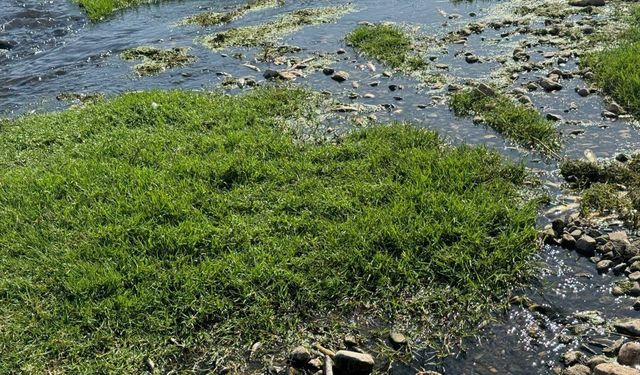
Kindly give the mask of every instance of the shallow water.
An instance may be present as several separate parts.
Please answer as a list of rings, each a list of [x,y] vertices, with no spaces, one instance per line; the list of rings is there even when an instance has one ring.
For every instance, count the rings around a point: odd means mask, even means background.
[[[274,66],[254,61],[255,49],[212,51],[195,42],[194,38],[231,27],[261,23],[284,12],[305,7],[345,4],[339,1],[289,1],[282,7],[251,13],[231,24],[213,27],[177,26],[179,20],[204,8],[221,9],[238,5],[242,1],[176,1],[122,12],[102,23],[92,24],[87,22],[82,12],[70,1],[2,0],[0,18],[0,41],[10,41],[13,46],[10,50],[0,50],[0,115],[11,117],[30,112],[64,108],[69,104],[57,100],[56,96],[63,92],[100,93],[111,95],[128,91],[155,88],[217,89],[225,77],[216,73],[224,72],[237,77],[251,76],[261,82],[263,74],[241,65],[247,62],[263,70]],[[346,46],[342,38],[361,21],[390,21],[419,26],[421,32],[430,35],[441,35],[490,13],[495,2],[490,1],[453,4],[448,1],[357,0],[353,2],[355,10],[335,23],[308,27],[283,38],[284,43],[304,47],[299,56],[309,56],[319,52],[335,53],[340,48],[347,50],[332,67],[350,72],[350,81],[336,83],[320,72],[313,73],[297,82],[315,89],[330,92],[343,103],[392,104],[392,110],[375,113],[379,120],[413,121],[418,125],[437,130],[455,143],[484,144],[499,150],[508,157],[524,161],[550,183],[550,191],[560,202],[562,191],[554,186],[558,181],[555,161],[513,146],[493,130],[473,125],[470,119],[454,118],[445,105],[432,104],[432,97],[446,92],[419,88],[415,79],[396,75],[390,78],[379,77],[383,67],[379,65],[376,74],[361,67],[368,62]],[[448,358],[440,370],[453,374],[546,374],[567,347],[556,340],[562,325],[558,322],[579,310],[599,310],[608,318],[635,315],[628,297],[612,298],[609,291],[614,275],[598,275],[590,260],[556,247],[546,247],[539,255],[547,270],[536,284],[524,292],[537,302],[550,305],[557,314],[556,318],[540,317],[522,308],[513,308],[487,329],[480,342],[470,342],[466,354]],[[579,158],[587,148],[601,157],[608,157],[622,151],[640,148],[640,136],[636,127],[630,121],[601,119],[602,98],[596,95],[581,99],[574,91],[574,87],[582,87],[586,84],[577,78],[563,81],[564,89],[556,93],[533,92],[530,97],[541,112],[559,114],[568,122],[559,125],[564,141],[562,155]],[[439,54],[436,61],[450,65],[450,75],[457,83],[469,78],[486,78],[500,65],[489,57],[511,53],[512,45],[522,36],[500,37],[509,27],[471,36],[466,45],[448,45],[446,54]],[[189,47],[198,60],[193,65],[170,70],[155,76],[139,78],[132,69],[134,63],[121,60],[118,56],[123,50],[142,45],[169,47]],[[429,367],[417,357],[412,366],[395,366],[391,372],[402,374]],[[467,64],[458,52],[469,51],[488,57],[483,64]],[[546,70],[520,74],[513,87],[542,76]],[[531,59],[543,60],[542,54],[554,48],[541,46]],[[573,69],[577,63],[571,59],[562,69]],[[390,91],[390,84],[405,86],[403,90]],[[375,99],[362,99],[365,93],[375,94]],[[244,54],[240,59],[230,57],[235,51]],[[575,277],[580,273],[588,273],[591,277]],[[353,92],[360,96],[356,99],[348,99]],[[354,80],[361,84],[358,88],[351,87]],[[368,84],[379,80],[380,85],[373,87]],[[578,110],[568,110],[573,101]],[[541,216],[540,223],[544,224],[549,218]],[[530,337],[532,328],[536,330],[535,338]]]

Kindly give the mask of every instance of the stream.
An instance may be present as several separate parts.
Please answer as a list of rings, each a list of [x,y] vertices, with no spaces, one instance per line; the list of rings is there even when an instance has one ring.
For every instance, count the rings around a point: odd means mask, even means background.
[[[219,89],[226,76],[251,77],[261,83],[264,70],[278,66],[254,60],[257,49],[228,49],[215,52],[194,41],[199,37],[233,27],[258,24],[286,12],[301,8],[345,4],[334,0],[286,1],[283,6],[251,12],[229,24],[209,27],[177,25],[181,19],[206,9],[225,10],[244,3],[236,0],[206,1],[202,0],[172,1],[123,11],[100,23],[90,23],[74,1],[54,0],[0,0],[0,45],[7,47],[0,50],[0,117],[11,117],[66,108],[70,103],[56,99],[62,93],[102,93],[108,97],[128,91],[151,89]],[[412,1],[392,0],[353,0],[354,10],[333,23],[305,27],[282,38],[282,43],[303,47],[297,54],[303,57],[322,52],[336,56],[332,68],[349,72],[350,80],[340,83],[333,81],[321,71],[312,72],[295,82],[325,92],[341,102],[382,105],[389,110],[375,112],[378,121],[407,121],[437,131],[453,143],[482,144],[498,150],[508,158],[522,161],[543,180],[553,203],[542,209],[539,218],[540,227],[575,210],[575,196],[562,188],[556,160],[515,146],[490,128],[474,125],[472,119],[454,117],[443,100],[448,88],[423,85],[412,77],[395,74],[389,78],[379,75],[385,69],[377,62],[377,72],[364,68],[370,60],[359,55],[344,42],[344,36],[360,22],[396,22],[416,28],[422,34],[437,37],[464,27],[471,22],[498,17],[509,1],[454,2],[447,0]],[[416,353],[411,364],[393,363],[389,372],[395,374],[415,374],[418,370],[435,369],[447,374],[549,374],[561,355],[570,348],[600,350],[589,342],[607,335],[594,327],[568,341],[563,338],[575,311],[598,310],[604,319],[637,316],[631,297],[614,297],[610,292],[613,282],[623,278],[612,273],[598,274],[591,260],[556,246],[545,245],[539,255],[542,271],[534,284],[522,292],[536,303],[551,307],[553,314],[542,315],[516,305],[484,329],[478,340],[469,340],[464,353],[452,355],[436,366],[427,361],[428,353]],[[578,77],[562,80],[563,90],[551,93],[539,90],[528,93],[534,105],[544,114],[551,113],[563,117],[557,124],[564,140],[560,156],[581,159],[587,149],[604,159],[622,152],[640,149],[640,133],[635,123],[627,119],[604,119],[601,115],[605,105],[599,94],[580,98],[574,88],[589,86]],[[486,28],[483,32],[470,35],[464,44],[445,44],[433,50],[435,62],[448,65],[447,83],[462,83],[469,79],[494,79],[491,74],[500,67],[499,56],[510,56],[514,46],[529,37],[518,32],[518,25],[506,25],[498,29]],[[168,70],[153,76],[138,77],[133,68],[135,63],[118,58],[123,50],[141,45],[165,48],[188,47],[197,60],[191,65]],[[577,61],[571,57],[539,71],[522,72],[510,82],[509,88],[519,87],[557,67],[563,70],[576,70]],[[528,51],[533,62],[543,62],[555,51],[553,46],[533,45]],[[468,64],[462,52],[470,51],[481,57],[481,63]],[[345,132],[353,126],[338,122],[331,126]],[[569,208],[555,211],[549,208],[560,205]],[[578,16],[570,16],[565,22],[578,21]],[[244,90],[238,87],[227,90],[234,93]],[[259,72],[243,64],[259,67]],[[390,91],[390,85],[403,88]]]

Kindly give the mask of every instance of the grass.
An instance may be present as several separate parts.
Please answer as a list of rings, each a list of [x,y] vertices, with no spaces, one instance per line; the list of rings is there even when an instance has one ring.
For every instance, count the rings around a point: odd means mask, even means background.
[[[411,61],[410,53],[411,51],[411,39],[403,30],[396,26],[385,24],[378,24],[374,25],[361,25],[357,27],[347,35],[346,40],[356,49],[373,58],[377,59],[394,68],[399,68],[408,61]]]
[[[475,115],[481,117],[483,123],[492,128],[506,137],[522,146],[536,148],[545,153],[554,152],[560,148],[560,137],[553,123],[543,118],[535,109],[515,102],[503,94],[487,95],[476,89],[468,89],[452,95],[449,105],[457,116],[468,116]]]
[[[131,7],[147,4],[155,4],[163,0],[77,0],[80,6],[84,8],[90,20],[95,22],[101,20],[117,11]]]
[[[283,14],[274,20],[269,22],[253,26],[233,28],[200,38],[200,42],[211,49],[216,50],[232,47],[263,47],[273,45],[277,40],[283,36],[294,32],[306,26],[316,25],[335,21],[353,9],[351,6],[337,6],[333,7],[306,8]]]
[[[586,216],[590,214],[602,214],[608,211],[617,214],[622,218],[627,220],[633,226],[640,226],[640,218],[637,214],[640,210],[640,154],[636,154],[627,162],[623,163],[616,161],[591,162],[580,160],[565,160],[560,165],[560,172],[562,176],[582,193],[582,214]]]
[[[204,12],[191,16],[185,18],[181,23],[187,25],[196,25],[204,27],[209,26],[213,26],[228,23],[240,18],[250,12],[276,7],[283,4],[283,0],[250,0],[247,4],[243,5],[224,13],[216,12]]]
[[[195,62],[195,57],[188,54],[188,48],[181,47],[168,49],[164,49],[142,46],[129,49],[122,52],[120,56],[125,60],[142,60],[142,62],[134,67],[137,73],[141,76],[157,74],[168,69],[187,65]]]
[[[611,96],[630,113],[636,116],[640,116],[640,72],[637,68],[640,64],[640,6],[635,5],[632,9],[628,19],[629,27],[625,32],[615,38],[617,46],[600,51],[591,53],[584,57],[581,63],[585,66],[590,67],[594,74],[594,80],[607,94]]]
[[[347,326],[352,313],[383,317],[387,324],[404,315],[424,329],[426,343],[443,344],[439,339],[458,340],[472,332],[530,266],[529,258],[535,251],[535,204],[523,202],[518,191],[526,175],[521,165],[504,164],[499,154],[482,148],[448,146],[434,133],[402,125],[380,126],[351,134],[335,144],[302,144],[288,130],[292,121],[313,120],[314,95],[297,89],[260,88],[241,96],[177,91],[131,93],[77,109],[0,122],[0,373],[142,373],[149,358],[160,372],[212,370],[225,357],[224,364],[246,361],[244,350],[257,340],[282,359],[287,347],[306,333],[320,341],[331,340],[321,333]]]

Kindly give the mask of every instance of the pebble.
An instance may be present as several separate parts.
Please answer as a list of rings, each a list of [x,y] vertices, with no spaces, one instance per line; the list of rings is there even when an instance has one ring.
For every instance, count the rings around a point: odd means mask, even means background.
[[[349,73],[348,73],[344,71],[336,71],[331,77],[334,81],[341,82],[343,82],[349,79]]]
[[[392,331],[389,335],[389,339],[391,343],[392,346],[397,349],[403,346],[407,345],[407,340],[405,336],[401,333]]]

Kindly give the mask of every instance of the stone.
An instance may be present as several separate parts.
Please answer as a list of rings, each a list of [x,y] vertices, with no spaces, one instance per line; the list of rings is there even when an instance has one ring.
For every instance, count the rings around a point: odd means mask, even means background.
[[[558,234],[561,234],[563,231],[566,225],[565,221],[562,219],[559,218],[552,221],[551,224],[552,229]]]
[[[608,360],[605,356],[601,355],[591,356],[587,361],[586,364],[589,368],[593,370],[597,365],[608,362]]]
[[[598,272],[607,272],[613,265],[613,261],[611,260],[602,260],[598,262],[597,261],[596,268]]]
[[[556,114],[550,113],[549,112],[546,116],[547,119],[551,121],[561,121],[563,120],[562,116]]]
[[[465,61],[470,64],[477,63],[479,62],[479,57],[475,55],[471,54],[472,55],[468,55],[465,57]]]
[[[571,234],[565,233],[564,233],[561,238],[561,245],[566,248],[571,249],[575,248],[576,244],[576,240],[575,239]]]
[[[373,357],[369,354],[353,352],[351,351],[341,350],[336,352],[334,358],[335,366],[343,373],[353,375],[367,375],[371,374],[375,363]]]
[[[628,318],[630,319],[623,319],[614,321],[613,325],[616,331],[620,333],[627,334],[633,336],[640,336],[640,319]]]
[[[583,255],[591,256],[595,255],[596,243],[595,239],[587,235],[580,237],[576,242],[576,250]]]
[[[625,365],[633,367],[640,365],[640,342],[627,342],[621,346],[619,351],[617,360],[619,364]]]
[[[561,90],[563,87],[562,85],[548,78],[543,78],[538,81],[538,83],[545,91],[549,92]]]
[[[623,163],[625,163],[629,161],[630,159],[631,158],[627,155],[623,153],[619,153],[621,154],[616,155],[615,159],[620,162]]]
[[[617,116],[625,114],[626,112],[623,107],[618,104],[617,103],[613,101],[606,105],[605,109],[610,112],[615,114]]]
[[[614,286],[611,291],[611,294],[614,296],[621,296],[625,294],[625,293],[624,289],[619,286]]]
[[[358,345],[358,341],[356,337],[352,335],[346,335],[343,340],[344,345],[348,348],[357,346]]]
[[[637,298],[634,303],[633,306],[634,310],[640,310],[640,298]]]
[[[576,91],[580,97],[586,97],[590,95],[590,91],[586,88],[577,88]]]
[[[640,281],[640,271],[635,271],[628,275],[629,280],[634,281]]]
[[[570,366],[575,364],[580,363],[584,360],[584,355],[582,352],[576,351],[569,351],[563,354],[562,360],[565,366]]]
[[[335,71],[331,77],[334,81],[341,82],[343,82],[349,79],[349,73],[348,73],[344,71]]]
[[[407,340],[405,336],[401,333],[393,331],[389,334],[389,339],[392,346],[397,349],[406,345],[407,345]]]
[[[626,232],[624,231],[615,231],[617,232],[612,232],[608,234],[609,240],[615,242],[623,242],[628,240],[628,237]]]
[[[10,50],[16,46],[18,44],[14,41],[8,40],[4,40],[0,39],[0,50]]]
[[[572,0],[568,3],[572,6],[584,7],[591,6],[604,6],[605,4],[605,0]]]
[[[640,296],[640,284],[637,280],[635,283],[634,281],[632,287],[628,290],[627,290],[626,294],[631,296],[638,297]]]
[[[327,75],[331,75],[334,74],[335,70],[332,68],[326,67],[322,69],[323,74]]]
[[[562,375],[591,375],[591,369],[585,365],[581,364],[578,364],[571,366],[563,370]]]
[[[477,91],[485,96],[495,96],[496,94],[495,89],[488,85],[484,83],[480,83],[476,88]]]
[[[291,351],[290,356],[291,361],[294,366],[302,367],[308,363],[311,359],[311,355],[309,351],[306,347],[302,346],[298,346]]]
[[[634,262],[630,262],[629,269],[631,273],[638,271],[640,271],[640,261],[632,261]]]
[[[594,370],[594,375],[640,375],[640,371],[632,368],[613,363],[604,363],[596,366]]]

